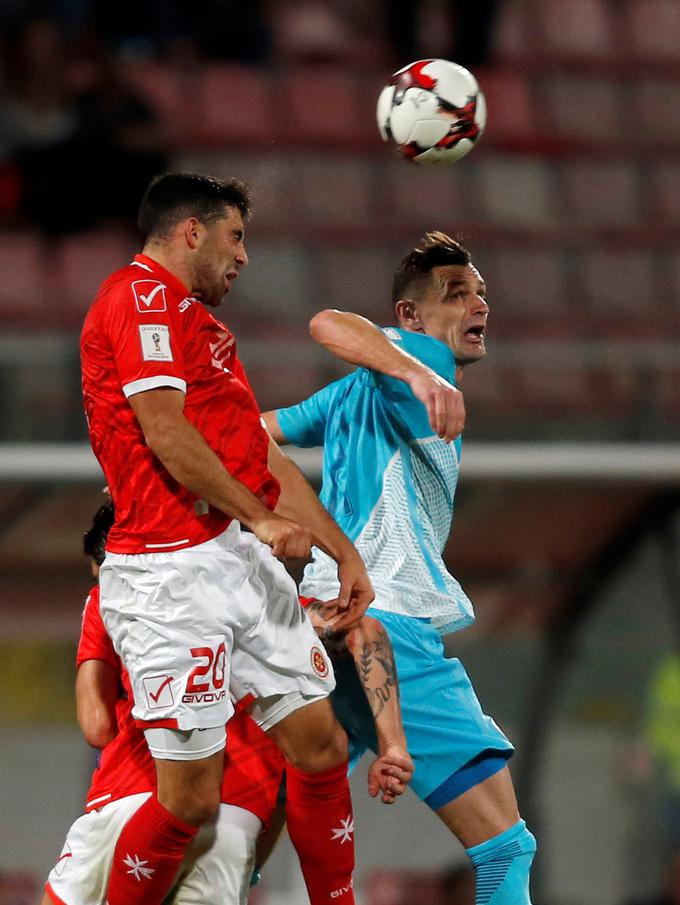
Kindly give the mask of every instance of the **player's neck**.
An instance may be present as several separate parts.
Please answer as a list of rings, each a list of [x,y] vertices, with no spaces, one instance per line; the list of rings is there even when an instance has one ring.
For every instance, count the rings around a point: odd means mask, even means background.
[[[192,287],[192,280],[191,269],[185,257],[176,252],[172,247],[158,243],[149,243],[142,249],[142,253],[160,265],[172,274],[190,291]]]

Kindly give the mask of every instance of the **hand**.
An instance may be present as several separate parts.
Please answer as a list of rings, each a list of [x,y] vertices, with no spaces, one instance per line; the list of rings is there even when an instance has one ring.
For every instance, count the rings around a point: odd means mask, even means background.
[[[414,766],[404,744],[394,744],[389,746],[378,756],[369,769],[368,776],[368,791],[372,798],[381,793],[381,800],[387,804],[392,804],[405,790],[412,777],[414,770]]]
[[[357,552],[352,549],[355,553],[338,563],[338,576],[340,583],[340,589],[337,599],[326,602],[326,621],[335,631],[350,631],[360,620],[375,597],[374,592],[363,561]]]
[[[312,541],[312,536],[309,530],[293,521],[273,513],[269,514],[250,526],[258,539],[271,547],[275,556],[281,559],[291,558],[306,559],[310,556]]]
[[[414,395],[426,408],[432,431],[448,443],[463,432],[466,415],[463,397],[462,393],[434,372],[420,372],[409,380],[409,385]]]

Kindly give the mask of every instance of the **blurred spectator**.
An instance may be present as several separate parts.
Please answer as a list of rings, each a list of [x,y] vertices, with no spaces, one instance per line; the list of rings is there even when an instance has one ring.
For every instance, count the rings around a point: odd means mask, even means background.
[[[663,889],[659,895],[648,899],[631,901],[626,905],[680,905],[680,851],[674,857],[668,866]]]
[[[667,836],[674,850],[680,850],[680,655],[674,652],[666,655],[661,661],[654,672],[648,694],[648,708],[646,720],[646,742],[652,754],[662,770],[665,788],[664,819]],[[680,862],[678,862],[679,880],[680,884]],[[680,902],[680,891],[677,900]]]
[[[271,35],[264,0],[249,0],[248,4],[239,0],[205,0],[198,4],[189,0],[121,0],[113,4],[109,0],[91,0],[93,8],[92,21],[97,33],[106,36],[113,46],[123,53],[159,54],[173,57],[176,43],[192,42],[200,56],[216,59],[258,63],[268,59],[271,49]]]
[[[502,0],[446,0],[444,5],[449,27],[449,49],[438,54],[459,64],[472,68],[490,63],[491,47],[494,25]],[[420,37],[422,24],[423,6],[422,0],[387,0],[385,8],[387,31],[394,55],[394,63],[398,69],[415,60],[433,56],[427,47],[423,47]]]
[[[291,2],[273,6],[272,11],[277,54],[286,59],[290,58],[307,62],[329,62],[351,56],[352,34],[340,12],[334,9],[331,3],[320,0],[291,0]]]
[[[19,36],[8,63],[5,95],[0,113],[0,144],[4,158],[15,167],[19,182],[21,208],[26,217],[49,230],[49,221],[55,206],[61,206],[67,199],[61,192],[61,173],[68,174],[69,162],[66,151],[75,134],[77,123],[75,103],[68,86],[65,48],[61,32],[53,22],[37,20],[27,24]]]
[[[122,76],[125,64],[119,64],[100,47],[90,61],[89,79],[76,96],[77,126],[75,137],[76,153],[80,159],[79,178],[81,185],[97,185],[97,204],[99,218],[134,222],[139,199],[153,176],[167,168],[167,157],[165,135],[151,108],[126,84]]]
[[[110,218],[134,221],[137,200],[151,176],[165,167],[164,139],[152,112],[121,80],[113,61],[102,52],[96,52],[85,65],[67,53],[64,36],[55,22],[30,21],[19,38],[9,69],[8,84],[0,117],[0,144],[6,164],[4,172],[15,172],[18,179],[19,216],[49,236],[83,230]],[[83,84],[74,84],[73,73],[79,68],[88,74]]]

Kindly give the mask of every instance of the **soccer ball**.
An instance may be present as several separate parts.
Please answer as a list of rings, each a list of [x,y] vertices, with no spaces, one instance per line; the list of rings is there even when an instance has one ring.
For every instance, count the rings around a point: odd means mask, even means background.
[[[411,161],[430,164],[453,164],[469,152],[482,134],[486,124],[486,101],[474,76],[465,68],[452,62],[440,59],[426,59],[409,64],[395,73],[380,94],[377,107],[378,126],[383,140],[395,144],[403,156]]]

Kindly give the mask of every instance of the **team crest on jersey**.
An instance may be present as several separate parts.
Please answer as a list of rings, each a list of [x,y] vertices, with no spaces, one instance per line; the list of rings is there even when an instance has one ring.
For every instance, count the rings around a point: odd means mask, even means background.
[[[327,661],[323,653],[319,647],[314,646],[311,651],[310,660],[311,658],[311,664],[314,671],[320,678],[327,678],[329,671],[329,669]]]
[[[167,310],[167,305],[165,291],[167,287],[159,281],[155,280],[138,280],[131,284],[136,304],[137,310],[141,313],[163,312]]]
[[[175,704],[172,687],[172,683],[175,676],[168,674],[161,674],[143,678],[143,684],[149,710],[164,709]]]

